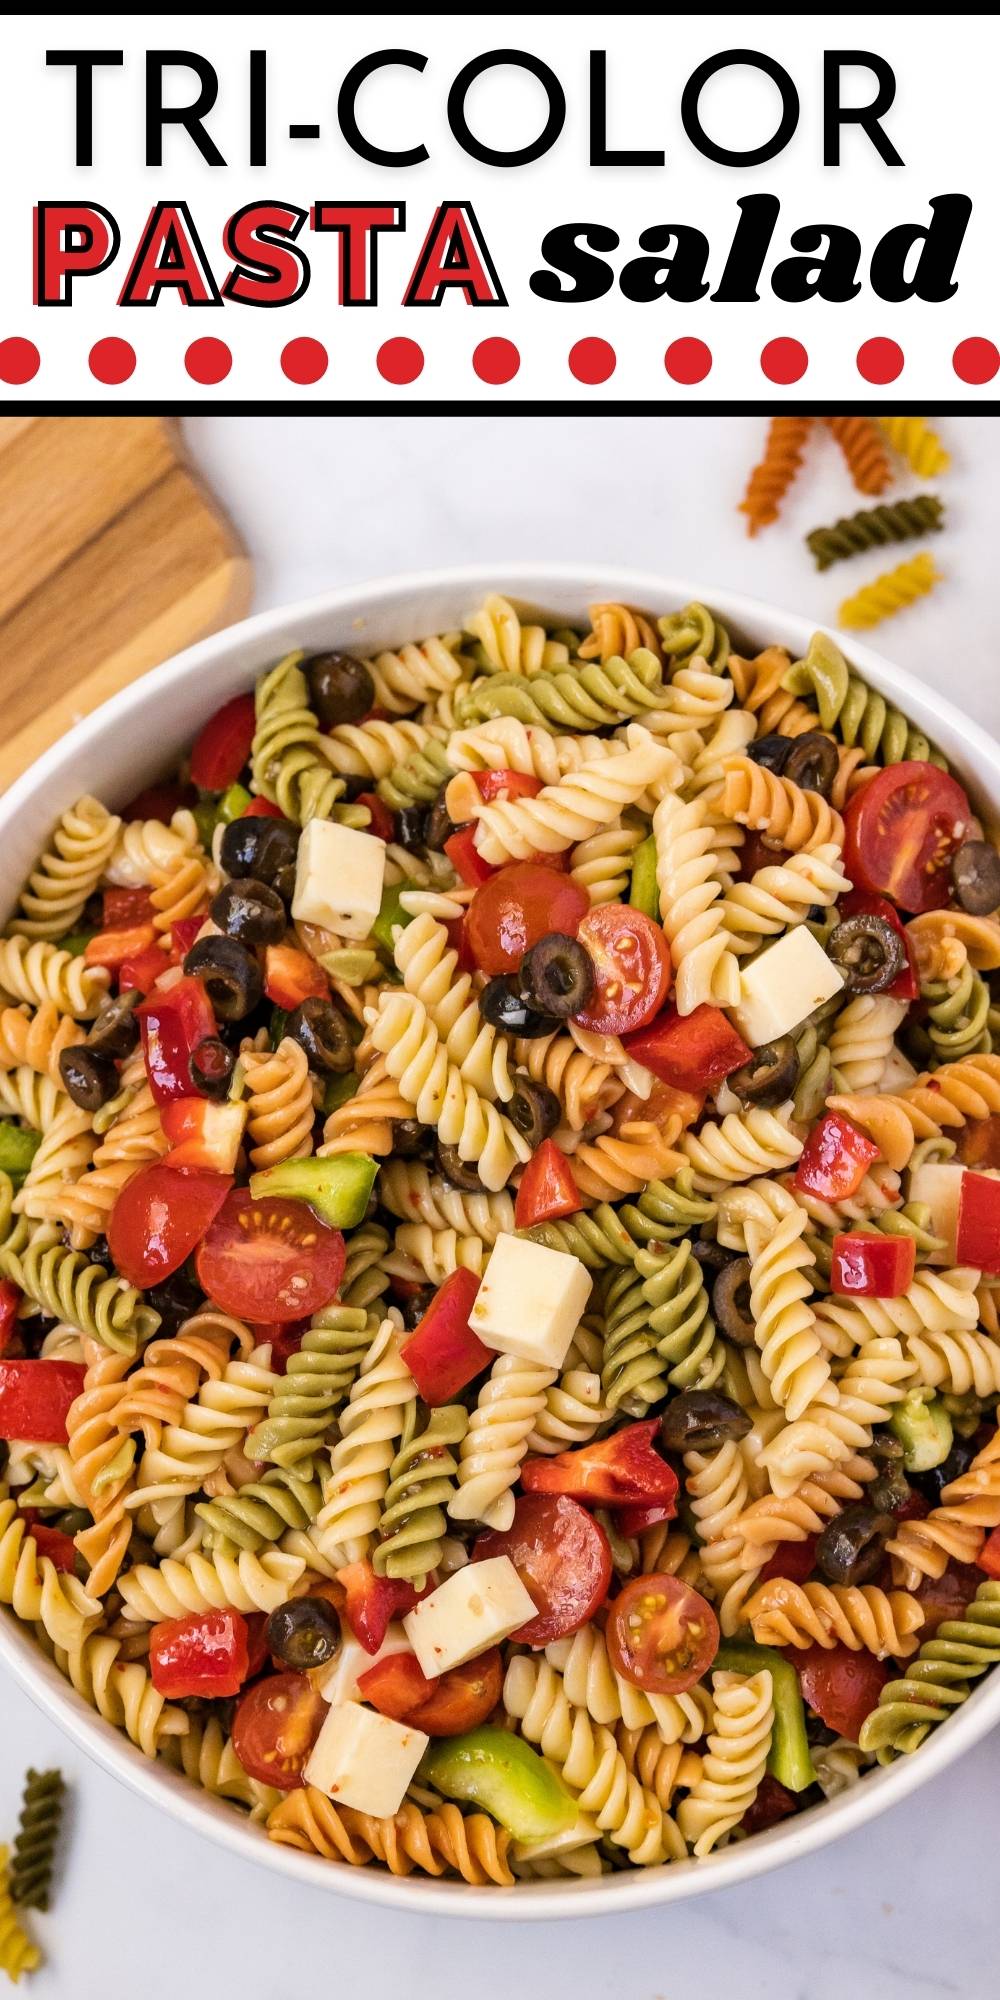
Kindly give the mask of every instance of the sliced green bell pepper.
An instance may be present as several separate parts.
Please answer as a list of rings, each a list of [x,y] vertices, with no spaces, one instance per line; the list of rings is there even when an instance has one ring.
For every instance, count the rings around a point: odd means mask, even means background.
[[[218,803],[217,816],[222,823],[227,824],[242,816],[245,810],[252,802],[251,795],[247,788],[235,782],[222,795]]]
[[[0,1171],[8,1174],[15,1189],[21,1186],[41,1141],[41,1134],[33,1130],[23,1128],[10,1121],[3,1121],[0,1125]]]
[[[250,1192],[253,1199],[268,1197],[300,1199],[308,1203],[322,1219],[337,1229],[352,1228],[363,1219],[378,1169],[377,1162],[369,1155],[359,1152],[349,1152],[328,1158],[292,1159],[253,1175],[250,1181]]]
[[[713,1669],[751,1675],[766,1668],[772,1675],[774,1722],[771,1748],[767,1767],[774,1777],[790,1791],[801,1792],[816,1780],[805,1729],[805,1711],[795,1667],[784,1655],[775,1649],[748,1642],[723,1641],[713,1663]]]
[[[400,897],[407,885],[390,886],[384,890],[379,912],[372,925],[371,935],[391,960],[393,953],[393,928],[406,926],[413,920],[401,904]]]
[[[473,1803],[487,1811],[518,1840],[538,1841],[573,1827],[578,1817],[578,1807],[554,1771],[527,1742],[498,1727],[486,1725],[457,1737],[434,1742],[423,1758],[419,1770],[429,1783],[449,1797]]]

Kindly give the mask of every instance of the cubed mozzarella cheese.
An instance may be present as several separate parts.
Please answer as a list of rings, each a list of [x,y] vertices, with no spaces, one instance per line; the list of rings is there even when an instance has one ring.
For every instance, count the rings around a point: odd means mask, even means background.
[[[292,914],[296,920],[313,923],[346,938],[366,939],[382,904],[386,852],[386,843],[369,834],[329,820],[313,819],[304,827],[299,840]]]
[[[924,1205],[930,1210],[929,1226],[931,1233],[943,1239],[943,1248],[938,1256],[949,1265],[955,1261],[958,1211],[964,1167],[958,1163],[930,1162],[916,1167],[910,1175],[909,1200],[913,1203]]]
[[[492,1349],[557,1370],[561,1367],[591,1292],[592,1278],[578,1257],[502,1232],[497,1238],[469,1319],[473,1331]]]
[[[757,1048],[790,1032],[843,987],[843,977],[805,925],[795,928],[753,959],[740,975],[741,998],[732,1014],[737,1028],[751,1048]]]
[[[898,1047],[894,1044],[884,1064],[879,1082],[879,1090],[884,1093],[897,1093],[911,1086],[917,1079],[917,1071]]]
[[[390,1655],[411,1650],[402,1623],[390,1623],[380,1649],[373,1655],[365,1650],[350,1631],[346,1631],[343,1641],[335,1657],[326,1668],[315,1675],[315,1682],[327,1703],[336,1706],[359,1698],[358,1681],[367,1670]]]
[[[403,1626],[421,1668],[428,1678],[436,1677],[501,1642],[536,1615],[536,1606],[507,1555],[469,1564],[442,1582],[405,1617]]]
[[[356,1702],[350,1702],[330,1709],[304,1768],[305,1780],[337,1803],[377,1817],[391,1816],[398,1810],[430,1739],[424,1732],[400,1723]]]

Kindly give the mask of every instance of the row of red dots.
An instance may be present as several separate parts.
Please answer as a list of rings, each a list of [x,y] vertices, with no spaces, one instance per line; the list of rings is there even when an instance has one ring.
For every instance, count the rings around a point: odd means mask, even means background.
[[[590,337],[577,340],[567,355],[568,370],[582,385],[597,386],[611,379],[619,359],[613,346],[602,338]],[[279,356],[283,375],[294,384],[307,387],[321,380],[329,367],[329,354],[322,342],[308,336],[288,340]],[[190,379],[202,386],[216,386],[230,374],[234,359],[228,343],[211,336],[194,340],[185,350],[184,365]],[[475,376],[490,386],[502,386],[515,378],[522,362],[518,346],[503,336],[481,340],[471,354]],[[807,350],[799,340],[783,336],[767,342],[760,354],[761,373],[772,383],[788,387],[804,378],[810,361]],[[676,383],[691,387],[705,380],[713,367],[711,347],[696,337],[681,337],[669,344],[664,356],[665,373]],[[90,374],[106,387],[122,386],[134,374],[138,359],[130,342],[114,336],[98,340],[89,352]],[[979,386],[991,381],[1000,370],[1000,349],[989,339],[971,336],[958,343],[952,355],[953,372],[964,383]],[[377,350],[376,365],[385,382],[403,387],[419,378],[424,366],[424,352],[417,342],[404,336],[387,339]],[[877,337],[863,342],[856,355],[859,376],[873,385],[883,386],[896,381],[904,369],[904,350],[892,339]],[[0,341],[0,382],[22,386],[34,379],[42,363],[38,347],[25,337],[10,337]]]

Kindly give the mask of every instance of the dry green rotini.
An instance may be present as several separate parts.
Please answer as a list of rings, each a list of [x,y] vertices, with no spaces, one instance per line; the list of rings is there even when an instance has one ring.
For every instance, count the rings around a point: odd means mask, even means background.
[[[871,547],[909,540],[943,528],[943,502],[934,495],[924,494],[898,500],[840,518],[831,527],[818,527],[807,534],[806,541],[820,571]]]
[[[11,1898],[17,1906],[48,1910],[50,1892],[63,1806],[64,1780],[58,1768],[39,1773],[30,1767],[26,1775],[18,1829],[11,1856],[9,1882]]]

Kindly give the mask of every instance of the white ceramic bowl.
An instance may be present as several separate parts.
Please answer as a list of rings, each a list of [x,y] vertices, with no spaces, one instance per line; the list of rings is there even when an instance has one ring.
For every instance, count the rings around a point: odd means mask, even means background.
[[[74,727],[0,798],[0,841],[9,905],[62,810],[86,790],[115,805],[163,772],[214,709],[292,647],[370,652],[454,626],[492,590],[562,619],[582,622],[589,602],[620,599],[659,614],[698,598],[716,611],[745,650],[777,641],[801,657],[815,623],[710,585],[617,569],[597,571],[582,565],[520,565],[393,577],[331,592],[295,606],[258,615],[194,646],[145,676]],[[84,1703],[9,1613],[0,1617],[0,1657],[35,1701],[91,1756],[157,1807],[272,1872],[394,1908],[478,1918],[575,1918],[686,1898],[742,1880],[810,1852],[906,1798],[1000,1721],[1000,1672],[988,1677],[916,1753],[869,1777],[842,1796],[705,1860],[611,1875],[598,1881],[525,1884],[507,1893],[413,1876],[402,1881],[378,1869],[334,1865],[274,1844],[229,1806],[144,1756]],[[894,701],[940,745],[981,804],[1000,812],[1000,747],[951,705],[870,649],[851,643],[849,657],[866,680]]]

